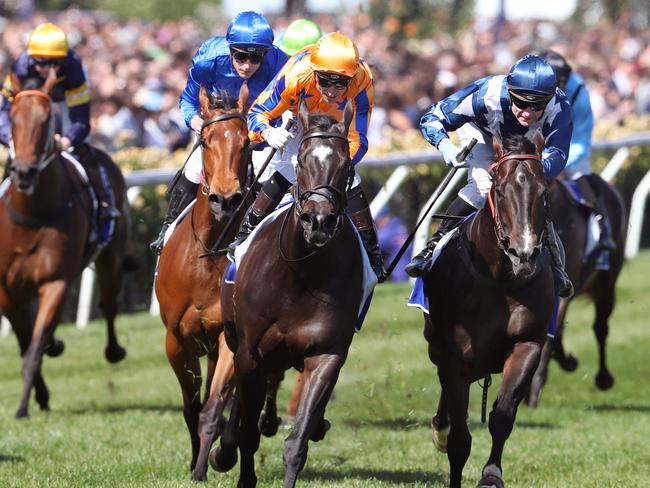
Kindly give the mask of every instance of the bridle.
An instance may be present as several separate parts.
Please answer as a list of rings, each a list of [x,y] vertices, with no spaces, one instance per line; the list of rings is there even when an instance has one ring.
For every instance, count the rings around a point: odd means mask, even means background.
[[[509,237],[504,231],[499,212],[497,202],[498,195],[497,195],[494,183],[488,193],[487,198],[490,209],[495,225],[495,234],[500,248],[507,254],[508,251]],[[510,154],[502,157],[494,163],[490,165],[489,170],[492,175],[496,175],[502,164],[509,160],[534,160],[541,164],[541,159],[539,155],[535,154],[521,153],[523,154]],[[544,241],[546,229],[544,228],[540,234],[536,248],[540,247]],[[548,202],[545,197],[544,206],[548,216]]]
[[[37,159],[36,164],[37,173],[40,173],[55,158],[58,153],[55,143],[54,136],[55,127],[54,126],[54,119],[51,108],[52,99],[47,93],[40,90],[34,90],[30,89],[18,92],[14,98],[14,103],[21,98],[28,96],[34,96],[46,99],[50,108],[47,121],[48,128],[47,128],[45,145],[40,155]],[[13,161],[15,157],[15,148],[13,144],[13,140],[10,140],[10,157]]]
[[[288,218],[290,212],[286,213],[283,220],[278,241],[279,251],[282,258],[285,262],[294,263],[304,261],[312,257],[334,240],[340,229],[343,212],[347,204],[347,192],[351,187],[354,177],[354,168],[350,158],[347,158],[345,163],[347,167],[348,173],[346,181],[346,189],[342,191],[332,185],[328,184],[319,185],[308,190],[302,191],[298,182],[295,183],[295,196],[294,211],[298,217],[303,213],[303,206],[305,202],[315,195],[321,196],[331,203],[334,210],[337,220],[333,234],[325,244],[315,249],[306,255],[298,258],[291,258],[287,256],[282,247],[282,241]],[[307,140],[316,138],[325,139],[338,139],[343,141],[348,145],[348,139],[345,135],[335,132],[327,132],[320,131],[306,134],[300,143],[298,153],[298,167],[301,168],[305,166],[300,156],[300,149]]]

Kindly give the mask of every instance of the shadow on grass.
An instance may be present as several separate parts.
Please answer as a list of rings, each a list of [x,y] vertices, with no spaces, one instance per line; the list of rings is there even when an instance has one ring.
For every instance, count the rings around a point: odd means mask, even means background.
[[[142,411],[143,412],[157,412],[161,413],[166,412],[182,412],[182,405],[176,405],[131,404],[125,405],[110,405],[94,406],[90,405],[75,409],[69,409],[64,412],[74,415],[101,414],[118,414],[128,412]]]
[[[650,405],[633,405],[635,404],[625,405],[602,404],[600,405],[595,405],[587,407],[587,410],[590,410],[602,412],[619,412],[642,413],[650,413]]]
[[[347,468],[339,469],[315,469],[307,467],[298,479],[320,482],[331,481],[339,481],[347,479],[356,479],[366,481],[372,479],[390,484],[423,485],[433,482],[436,483],[444,483],[447,479],[447,475],[442,473],[437,473],[427,472],[420,470],[412,470],[406,471],[400,470]]]
[[[515,428],[534,429],[556,429],[561,428],[557,424],[546,422],[519,421],[515,421]]]
[[[392,430],[399,429],[408,429],[425,427],[428,428],[430,423],[430,418],[424,419],[411,417],[409,418],[402,418],[384,419],[380,418],[370,419],[365,419],[343,420],[341,423],[349,427],[355,428],[374,427]]]
[[[14,463],[21,462],[21,463],[25,461],[23,457],[21,456],[12,455],[4,454],[0,453],[0,463]]]

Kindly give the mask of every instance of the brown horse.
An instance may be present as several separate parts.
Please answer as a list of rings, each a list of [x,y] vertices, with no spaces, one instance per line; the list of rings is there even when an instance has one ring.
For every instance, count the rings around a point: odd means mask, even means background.
[[[57,78],[51,75],[42,87],[29,89],[32,85],[29,79],[23,88],[16,77],[12,82],[18,91],[10,111],[14,152],[9,168],[11,185],[0,201],[0,283],[0,307],[11,323],[18,340],[23,360],[22,370],[24,386],[16,418],[27,417],[31,388],[35,389],[37,401],[41,409],[48,410],[49,394],[41,372],[43,354],[59,355],[64,345],[53,337],[69,287],[97,251],[96,244],[89,243],[93,216],[93,203],[85,182],[55,147],[54,137],[54,117],[49,93]],[[95,262],[101,297],[100,306],[107,320],[108,342],[105,353],[108,362],[118,362],[127,354],[115,337],[114,320],[117,313],[117,296],[121,288],[128,224],[128,212],[125,183],[120,171],[108,155],[98,150],[89,151],[105,169],[113,189],[116,202],[121,202],[122,216],[115,221],[115,232],[110,243],[100,250]],[[30,312],[30,304],[38,299],[38,307],[35,319]]]
[[[470,454],[471,440],[467,419],[470,384],[493,373],[502,373],[502,381],[489,421],[492,449],[478,486],[503,488],[501,460],[504,445],[512,430],[518,405],[523,398],[539,360],[554,305],[554,288],[549,254],[542,246],[545,230],[547,188],[539,156],[543,147],[543,139],[539,134],[534,144],[522,135],[506,140],[503,148],[495,139],[495,150],[498,160],[492,167],[493,184],[488,198],[489,204],[460,227],[457,238],[447,245],[424,280],[431,314],[425,316],[424,335],[429,344],[428,351],[431,361],[437,365],[441,391],[437,412],[432,421],[435,447],[448,454],[450,468],[450,487],[461,487],[462,469]]]
[[[227,223],[243,200],[250,154],[245,112],[249,96],[248,88],[244,83],[238,99],[214,95],[202,87],[199,96],[204,123],[200,134],[203,160],[203,180],[197,195],[196,203],[185,218],[179,224],[161,253],[155,288],[160,305],[161,317],[166,327],[166,351],[168,359],[179,381],[183,398],[183,414],[190,434],[192,449],[191,471],[193,480],[206,480],[208,450],[221,431],[223,409],[231,394],[231,379],[234,373],[232,353],[224,342],[220,294],[220,283],[228,262],[224,250],[237,232],[240,218],[233,223],[224,239],[220,237]],[[199,358],[207,354],[206,400],[201,399],[201,367]],[[220,238],[223,247],[215,252],[210,251]]]
[[[211,463],[219,470],[230,469],[236,460],[235,448],[239,445],[241,457],[239,486],[245,488],[256,486],[254,455],[259,446],[260,434],[259,421],[269,379],[292,367],[304,371],[305,384],[293,430],[285,442],[284,457],[285,469],[284,488],[293,487],[306,461],[309,440],[321,440],[330,426],[324,416],[326,405],[348,353],[362,295],[362,254],[352,224],[344,214],[347,187],[352,173],[347,134],[352,115],[351,106],[346,107],[343,121],[339,123],[327,116],[309,116],[302,102],[299,109],[299,118],[305,130],[298,157],[296,201],[274,221],[259,230],[240,266],[232,294],[222,288],[223,313],[234,319],[234,325],[226,323],[226,331],[233,325],[236,344],[235,362],[237,391],[228,426],[234,425],[235,436],[222,435],[220,447],[211,454]],[[337,270],[346,270],[344,280]]]
[[[599,369],[594,381],[596,385],[601,391],[613,387],[614,379],[606,365],[606,342],[609,331],[609,319],[615,304],[615,285],[623,265],[627,222],[624,203],[619,193],[599,176],[595,174],[582,177],[588,178],[595,184],[607,212],[616,248],[610,252],[610,270],[596,270],[595,260],[585,255],[588,227],[588,218],[592,210],[577,203],[563,183],[555,182],[551,188],[551,210],[556,228],[566,251],[566,270],[576,287],[576,295],[583,294],[589,295],[594,304],[596,312],[593,328],[598,343],[599,361]],[[530,406],[534,407],[538,405],[542,388],[547,379],[549,359],[553,356],[564,371],[574,371],[577,367],[577,360],[572,354],[566,354],[562,343],[565,317],[572,298],[561,299],[558,310],[557,323],[557,332],[554,339],[549,338],[545,344],[539,366],[533,380],[527,401]]]

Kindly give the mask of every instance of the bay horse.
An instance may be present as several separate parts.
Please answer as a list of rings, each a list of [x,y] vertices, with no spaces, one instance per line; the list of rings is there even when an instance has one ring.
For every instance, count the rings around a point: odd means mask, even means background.
[[[284,444],[284,488],[294,487],[307,458],[308,440],[323,440],[330,424],[324,417],[326,407],[351,343],[362,295],[363,264],[360,245],[351,222],[345,215],[347,189],[353,175],[347,136],[353,113],[352,107],[347,104],[341,123],[326,115],[309,115],[303,101],[299,103],[298,117],[305,131],[300,147],[296,171],[295,202],[269,224],[259,229],[239,267],[235,284],[221,289],[224,312],[232,322],[225,323],[234,346],[237,389],[229,423],[235,435],[222,434],[221,445],[210,454],[211,465],[221,471],[229,470],[236,461],[237,445],[241,454],[239,487],[247,488],[256,486],[254,455],[260,443],[260,417],[269,379],[292,367],[304,372],[304,385],[293,429]]]
[[[27,417],[30,394],[33,386],[37,402],[42,410],[49,410],[49,393],[42,375],[42,354],[57,355],[63,351],[63,343],[54,337],[64,302],[71,284],[97,252],[95,263],[101,299],[100,306],[107,321],[108,341],[105,351],[106,360],[113,363],[124,359],[126,352],[119,344],[115,333],[114,320],[117,313],[117,296],[121,288],[129,224],[125,182],[120,170],[106,153],[93,148],[89,153],[103,166],[110,181],[121,216],[116,219],[113,237],[101,250],[88,240],[92,230],[93,202],[85,182],[69,161],[64,158],[56,147],[54,137],[54,115],[50,94],[57,76],[49,76],[43,85],[41,80],[26,80],[24,87],[17,77],[12,76],[12,82],[17,92],[10,110],[13,151],[9,167],[10,185],[0,200],[0,287],[0,308],[10,321],[17,338],[23,359],[22,370],[24,385],[16,418]],[[39,302],[35,318],[30,309],[35,299]]]
[[[497,160],[490,168],[493,181],[487,205],[461,226],[455,239],[448,243],[427,275],[423,278],[431,315],[425,314],[424,335],[428,343],[428,356],[437,367],[441,390],[437,411],[432,421],[434,443],[439,450],[447,453],[450,466],[450,488],[461,487],[462,471],[471,451],[471,437],[467,422],[470,383],[497,373],[502,373],[502,381],[489,418],[489,429],[492,439],[492,449],[477,487],[504,487],[501,461],[504,445],[513,428],[518,405],[524,397],[538,363],[555,302],[555,295],[549,252],[543,247],[547,214],[545,203],[548,191],[540,161],[544,140],[538,132],[534,143],[522,135],[506,139],[503,143],[494,138],[494,148]]]
[[[202,116],[204,120],[200,136],[203,165],[202,179],[195,204],[184,219],[180,222],[162,250],[155,286],[162,320],[166,328],[166,354],[180,384],[183,400],[183,413],[190,436],[192,449],[191,471],[193,481],[206,480],[208,451],[223,426],[222,413],[232,391],[232,377],[234,373],[233,356],[224,339],[220,292],[221,279],[228,264],[225,251],[238,229],[241,216],[226,230],[226,224],[243,201],[250,158],[247,123],[245,115],[249,97],[248,86],[244,83],[237,99],[221,94],[216,95],[201,87],[199,95]],[[202,380],[200,358],[207,354],[207,367],[205,400],[201,400],[201,384]],[[213,249],[219,239],[223,245],[221,249]]]
[[[566,253],[566,270],[576,289],[575,296],[585,294],[590,297],[595,307],[595,317],[593,328],[598,344],[599,368],[594,381],[599,390],[608,390],[614,385],[614,378],[607,367],[606,356],[606,343],[609,331],[609,320],[615,305],[615,285],[623,265],[627,223],[625,206],[622,198],[616,189],[596,174],[584,176],[594,183],[608,216],[611,229],[611,237],[617,247],[610,252],[609,270],[596,269],[594,258],[586,255],[589,220],[591,209],[580,204],[573,198],[565,184],[555,181],[551,186],[551,211],[557,232],[563,242]],[[563,345],[564,322],[569,305],[574,297],[560,299],[557,318],[557,332],[554,338],[548,338],[543,350],[539,366],[534,376],[527,402],[532,407],[536,407],[540,401],[541,390],[547,379],[549,362],[551,357],[555,358],[562,369],[566,371],[574,371],[578,364],[576,356],[565,352]]]

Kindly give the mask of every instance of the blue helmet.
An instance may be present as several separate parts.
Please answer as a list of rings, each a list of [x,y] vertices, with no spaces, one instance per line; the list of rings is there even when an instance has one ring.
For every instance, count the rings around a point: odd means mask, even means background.
[[[555,94],[557,85],[556,76],[552,67],[545,59],[536,55],[529,54],[520,59],[514,64],[506,78],[507,90],[529,97],[537,97],[550,98]]]
[[[229,46],[235,46],[243,48],[270,49],[273,45],[274,35],[271,27],[266,19],[261,15],[252,11],[246,11],[240,13],[233,19],[228,28],[226,38]]]

